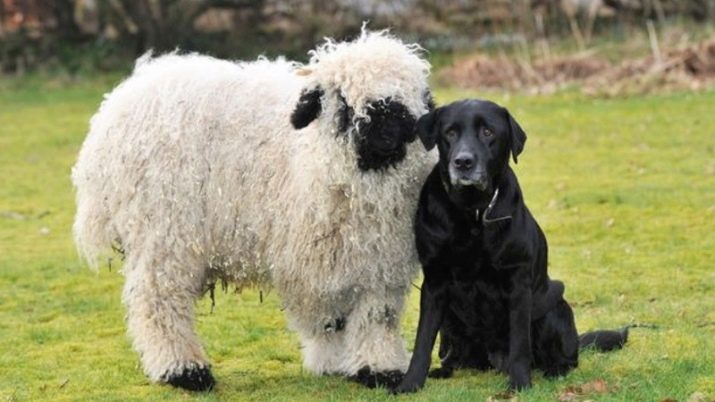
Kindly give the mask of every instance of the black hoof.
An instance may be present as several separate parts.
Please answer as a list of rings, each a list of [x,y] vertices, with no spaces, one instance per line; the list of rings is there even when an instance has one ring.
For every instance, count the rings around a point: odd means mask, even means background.
[[[382,372],[373,372],[367,365],[359,370],[356,374],[350,377],[350,379],[359,383],[369,388],[383,387],[388,388],[395,388],[402,380],[404,373],[398,370],[394,370]]]
[[[442,379],[444,379],[449,378],[453,376],[453,368],[441,367],[431,370],[428,375],[429,378]]]
[[[209,391],[213,389],[215,385],[215,381],[208,367],[190,367],[185,369],[179,374],[171,374],[166,381],[169,384],[175,387],[182,388],[191,391]]]

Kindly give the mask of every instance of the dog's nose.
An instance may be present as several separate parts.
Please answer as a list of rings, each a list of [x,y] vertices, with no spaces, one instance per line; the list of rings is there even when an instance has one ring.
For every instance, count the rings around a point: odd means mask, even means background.
[[[458,155],[454,160],[455,167],[460,170],[468,170],[472,168],[474,164],[474,157],[469,154],[463,153]]]

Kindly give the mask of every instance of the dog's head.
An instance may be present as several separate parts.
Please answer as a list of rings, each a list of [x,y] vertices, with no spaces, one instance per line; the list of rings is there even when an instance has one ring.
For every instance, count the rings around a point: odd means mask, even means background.
[[[362,34],[352,42],[328,42],[311,52],[312,56],[310,64],[304,68],[307,83],[291,116],[291,123],[297,130],[305,127],[315,120],[319,120],[323,131],[334,132],[341,138],[347,138],[354,147],[356,165],[362,171],[379,171],[395,165],[405,158],[408,144],[415,140],[414,127],[417,117],[434,108],[428,86],[429,64],[422,58],[421,49],[415,45],[407,45],[385,32],[371,32],[363,30]]]
[[[490,101],[478,100],[463,100],[439,108],[421,117],[416,124],[416,132],[426,149],[431,150],[436,144],[439,150],[441,173],[451,186],[457,188],[473,188],[481,192],[487,191],[491,192],[494,184],[494,178],[500,174],[507,165],[510,153],[516,164],[518,155],[522,152],[526,139],[526,134],[506,109]]]

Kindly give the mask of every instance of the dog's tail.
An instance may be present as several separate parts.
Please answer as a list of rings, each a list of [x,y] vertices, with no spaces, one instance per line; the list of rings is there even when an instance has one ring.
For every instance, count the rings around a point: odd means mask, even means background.
[[[580,349],[591,348],[601,352],[606,352],[622,348],[628,340],[629,332],[629,328],[643,328],[658,329],[657,325],[638,323],[634,323],[617,330],[598,330],[585,333],[579,336],[579,345]]]
[[[598,330],[585,333],[579,336],[579,345],[580,349],[591,348],[601,352],[606,352],[622,348],[628,340],[629,330],[630,326],[626,326],[618,330]]]

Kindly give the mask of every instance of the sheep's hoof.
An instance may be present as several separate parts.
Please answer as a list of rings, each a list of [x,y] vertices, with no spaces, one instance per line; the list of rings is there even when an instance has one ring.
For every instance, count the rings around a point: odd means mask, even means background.
[[[188,367],[178,374],[173,374],[168,377],[167,382],[172,386],[192,391],[209,391],[213,389],[215,385],[215,381],[208,367]]]
[[[369,366],[364,366],[354,375],[348,378],[370,388],[382,387],[391,389],[400,384],[404,376],[404,373],[398,370],[392,370],[381,372],[373,372]]]

